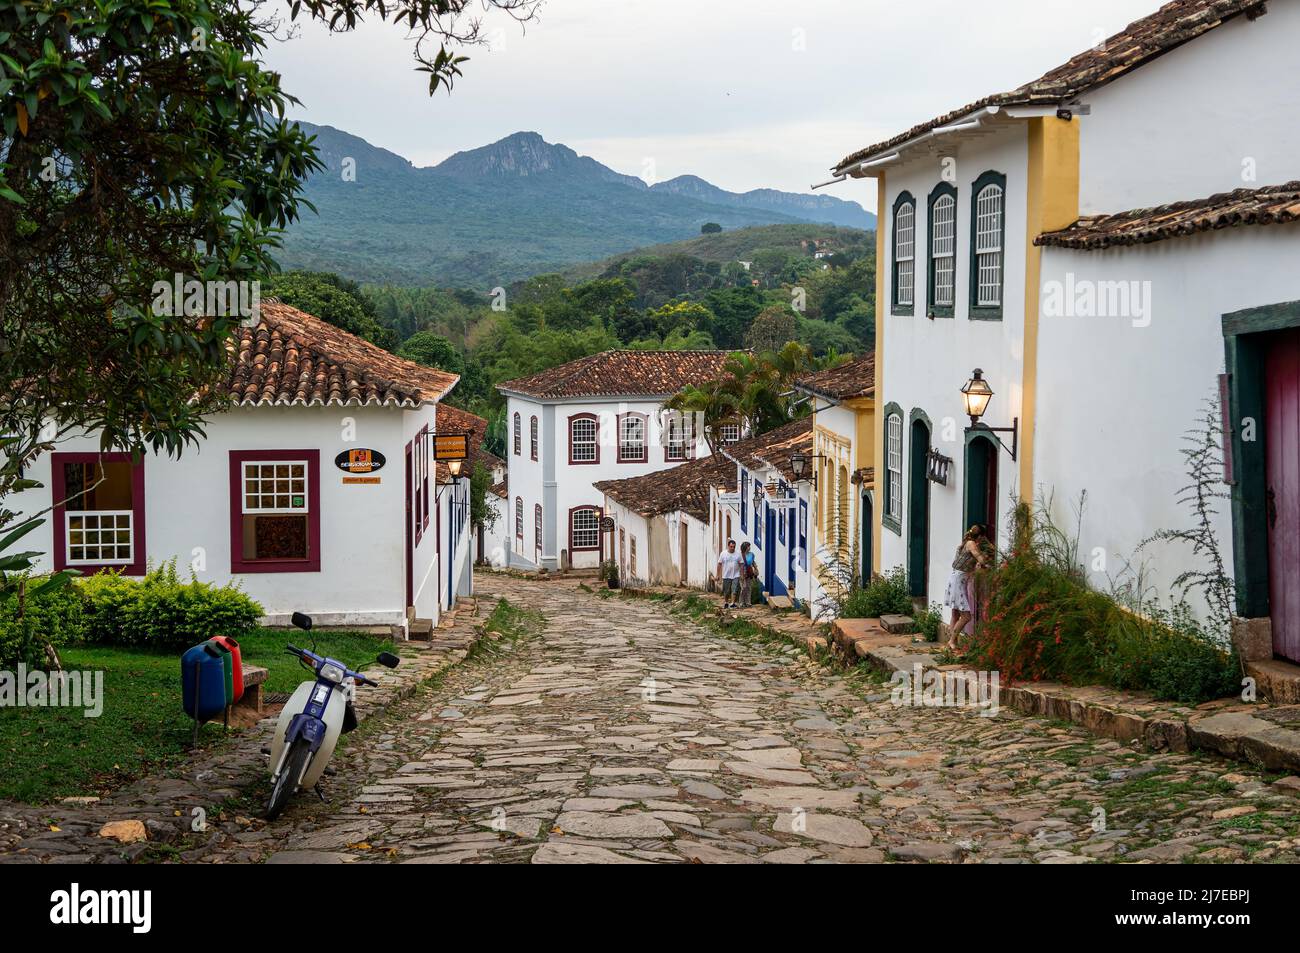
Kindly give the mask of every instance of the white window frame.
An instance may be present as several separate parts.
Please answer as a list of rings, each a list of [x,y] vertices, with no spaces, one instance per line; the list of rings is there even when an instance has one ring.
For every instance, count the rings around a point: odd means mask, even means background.
[[[619,440],[617,458],[619,462],[648,462],[646,418],[642,415],[630,412],[619,416],[618,424]],[[634,440],[630,425],[634,425],[638,432]]]
[[[571,548],[576,551],[598,550],[600,545],[601,531],[600,525],[601,514],[598,508],[590,507],[583,507],[572,510],[570,514],[570,538]],[[591,516],[592,522],[590,527],[578,528],[577,519],[581,516]],[[590,532],[591,545],[580,543],[580,534],[586,534]]]
[[[956,279],[956,218],[957,200],[951,193],[944,193],[935,200],[932,207],[933,228],[931,238],[931,255],[934,262],[934,299],[932,304],[937,307],[952,308],[955,303]]]
[[[888,416],[886,423],[886,465],[889,497],[887,503],[887,515],[901,523],[902,513],[901,487],[902,483],[902,414],[894,413]]]
[[[310,464],[306,459],[299,460],[244,460],[241,465],[241,513],[245,515],[306,515],[310,513],[312,504],[309,493],[310,481]],[[299,507],[269,507],[255,506],[250,508],[248,504],[249,490],[249,469],[264,466],[302,466],[301,480],[303,485],[300,494],[303,498],[303,505]],[[254,478],[258,481],[258,492],[254,494],[259,499],[267,495],[261,492],[261,483],[262,477],[259,470]],[[273,488],[270,496],[275,497],[283,494],[276,492],[274,484],[280,477],[274,475],[271,477]],[[292,500],[292,496],[299,495],[291,489],[286,493]],[[292,483],[292,471],[287,479]]]
[[[894,231],[894,256],[896,288],[894,290],[894,303],[898,306],[904,308],[915,306],[915,270],[916,204],[915,199],[910,199],[900,204],[895,212]]]
[[[135,561],[134,538],[134,510],[66,510],[65,515],[65,563],[70,566],[93,565],[130,565]],[[72,558],[73,548],[85,550],[92,548],[102,554],[105,544],[115,551],[122,545],[115,540],[106,544],[102,540],[102,533],[118,534],[124,530],[127,534],[127,547],[130,554],[125,558],[117,557],[111,558],[95,557]],[[99,521],[107,517],[113,518],[113,525],[107,528],[99,525]],[[73,542],[73,532],[82,534],[82,542]],[[94,528],[85,525],[92,516],[98,523]],[[96,542],[92,544],[87,540],[90,533],[96,534]],[[122,516],[126,517],[125,527],[116,524]],[[73,527],[73,520],[81,520],[81,526]]]
[[[998,183],[989,183],[980,189],[976,197],[976,241],[975,254],[976,276],[976,299],[973,306],[984,308],[999,308],[1003,302],[1003,289],[1005,190]],[[991,290],[995,296],[986,296],[986,290]]]
[[[570,455],[570,462],[584,464],[595,463],[599,461],[599,423],[594,417],[576,417],[569,420]],[[579,425],[590,428],[590,437],[579,440],[577,434]],[[578,448],[590,448],[590,457],[580,456]]]

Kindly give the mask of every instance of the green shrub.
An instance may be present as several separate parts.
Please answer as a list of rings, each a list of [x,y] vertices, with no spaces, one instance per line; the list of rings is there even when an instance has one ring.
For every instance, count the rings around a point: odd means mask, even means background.
[[[900,566],[881,576],[874,578],[864,587],[852,589],[844,598],[839,608],[839,616],[846,618],[876,618],[888,614],[911,615],[914,611],[905,569]]]
[[[916,613],[914,619],[919,633],[929,642],[937,642],[939,635],[939,627],[943,621],[942,608],[939,604],[932,603],[926,610]]]
[[[173,562],[150,571],[140,582],[107,573],[93,577],[79,584],[88,606],[87,640],[103,644],[134,645],[170,650],[183,649],[217,635],[239,636],[255,628],[263,608],[232,584],[220,587],[195,580],[181,584]]]
[[[71,585],[64,585],[37,598],[27,597],[24,601],[23,617],[18,619],[18,598],[15,590],[0,598],[0,667],[11,670],[19,664],[44,668],[47,663],[43,646],[47,641],[57,652],[64,646],[81,641],[84,635],[84,622],[81,598]],[[27,578],[29,588],[41,582],[41,578]]]

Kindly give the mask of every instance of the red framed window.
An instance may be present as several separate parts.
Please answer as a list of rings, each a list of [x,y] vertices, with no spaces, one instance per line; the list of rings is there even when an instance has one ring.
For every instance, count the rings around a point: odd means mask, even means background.
[[[618,447],[617,462],[622,463],[647,462],[648,458],[647,416],[638,413],[630,412],[617,417],[618,436]]]
[[[236,573],[271,572],[320,572],[321,560],[319,450],[281,450],[229,451],[231,551],[231,572]]]
[[[517,456],[521,455],[521,415],[517,411],[513,416],[513,453]]]
[[[531,458],[534,461],[538,461],[539,438],[538,417],[532,416],[530,422],[530,436]]]
[[[569,418],[569,464],[574,465],[590,465],[599,463],[599,423],[596,415],[588,413],[575,415]]]
[[[542,506],[539,504],[535,504],[534,511],[535,535],[535,548],[540,551],[542,547],[543,531]]]
[[[521,497],[516,497],[515,504],[515,534],[517,539],[522,540],[523,536],[524,515],[523,514],[523,502]]]
[[[422,530],[427,530],[429,526],[431,505],[430,482],[431,463],[430,456],[430,437],[427,424],[417,436],[417,455],[420,465],[419,491],[421,495],[421,506],[418,510]]]
[[[144,462],[124,453],[78,453],[56,452],[52,454],[54,566],[56,570],[75,569],[87,574],[109,569],[133,576],[143,575],[146,571]]]
[[[599,550],[601,546],[601,534],[600,525],[601,511],[597,506],[574,507],[569,513],[569,539],[571,552]]]

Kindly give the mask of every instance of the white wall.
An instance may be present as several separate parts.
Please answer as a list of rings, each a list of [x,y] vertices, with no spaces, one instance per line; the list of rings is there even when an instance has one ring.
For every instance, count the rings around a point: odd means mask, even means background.
[[[509,467],[510,533],[512,544],[512,564],[529,567],[537,564],[533,518],[535,503],[543,505],[543,546],[539,564],[557,569],[569,548],[569,513],[572,508],[586,505],[603,506],[603,495],[592,486],[596,482],[634,477],[676,466],[679,462],[665,461],[658,430],[662,405],[659,401],[587,401],[541,402],[510,395],[507,404],[507,458]],[[649,418],[648,459],[643,463],[618,463],[616,415],[630,412],[644,414]],[[568,422],[572,416],[589,412],[598,416],[599,463],[570,466]],[[535,414],[540,420],[539,461],[530,460],[529,419]],[[598,566],[600,553],[583,551],[572,555],[571,565],[580,569]],[[517,497],[523,500],[525,518],[522,544],[514,538],[514,508]],[[513,454],[513,413],[521,414],[522,439],[520,455]],[[708,446],[701,437],[696,446],[696,455],[708,455]],[[604,535],[605,558],[610,558],[610,534]]]
[[[476,558],[498,568],[505,566],[512,541],[510,521],[510,508],[506,500],[490,492],[486,498],[489,507],[496,515],[496,520],[490,528],[484,527],[482,549],[476,553]]]
[[[877,413],[884,422],[888,403],[901,405],[903,422],[902,534],[882,525],[881,572],[907,565],[909,418],[914,407],[923,410],[932,423],[931,445],[954,460],[947,485],[930,484],[930,546],[927,600],[942,601],[952,559],[964,527],[964,429],[970,421],[964,416],[959,389],[979,366],[995,392],[984,421],[991,426],[1010,426],[1013,418],[1022,416],[1027,140],[1026,127],[1020,124],[999,129],[991,138],[961,145],[957,154],[956,301],[953,318],[927,319],[927,217],[929,192],[941,181],[940,157],[921,158],[889,168],[886,178],[887,198],[881,220],[886,230],[885,254],[880,263],[885,275],[883,308],[888,308],[892,297],[890,266],[893,236],[892,205],[900,192],[908,189],[917,200],[917,262],[913,316],[886,314],[883,347],[883,392],[877,396]],[[1003,314],[1002,321],[968,320],[972,182],[989,169],[1006,175]],[[1016,467],[1004,451],[999,458],[999,524],[1003,523],[1016,487]],[[882,512],[885,505],[886,459],[876,464],[876,508]],[[1040,370],[1040,380],[1050,381]]]
[[[1106,213],[1204,197],[1233,189],[1282,184],[1300,178],[1300,125],[1292,119],[1300,89],[1300,71],[1296,67],[1295,40],[1300,34],[1300,0],[1273,0],[1266,15],[1252,22],[1242,16],[1168,53],[1115,82],[1083,97],[1091,113],[1080,117],[1081,213]],[[1254,167],[1254,180],[1242,177],[1249,161]]]
[[[296,573],[243,573],[237,577],[245,592],[260,602],[276,623],[298,609],[314,615],[322,624],[395,624],[404,621],[405,586],[403,541],[404,499],[403,453],[408,426],[401,411],[381,408],[236,408],[211,419],[206,438],[196,447],[187,447],[179,461],[150,453],[144,462],[146,550],[153,565],[175,558],[182,574],[195,564],[198,579],[221,584],[231,580],[230,496],[228,458],[230,450],[320,450],[321,572]],[[344,473],[333,466],[336,453],[360,446],[380,451],[388,458],[378,485],[343,485]],[[41,455],[27,472],[46,486],[15,496],[16,509],[29,512],[49,506],[52,490],[50,455]],[[50,553],[53,545],[52,516],[26,539],[31,548]],[[98,450],[97,438],[80,437],[60,442],[57,451],[92,452]],[[355,442],[344,443],[344,429],[348,418],[355,422]],[[50,571],[52,562],[48,555],[38,562],[38,571]]]
[[[1114,576],[1137,555],[1138,544],[1157,530],[1191,526],[1192,512],[1175,502],[1181,487],[1187,484],[1181,451],[1184,432],[1198,423],[1206,398],[1217,397],[1217,378],[1226,362],[1220,316],[1240,309],[1300,299],[1300,225],[1238,227],[1129,248],[1089,252],[1044,248],[1042,275],[1046,282],[1121,280],[1149,281],[1152,306],[1148,327],[1130,317],[1043,316],[1040,322],[1040,391],[1034,473],[1040,487],[1055,494],[1054,515],[1063,526],[1074,526],[1073,504],[1087,490],[1080,545],[1081,555],[1091,563],[1095,549],[1104,554],[1106,567]],[[1160,543],[1145,553],[1151,582],[1166,596],[1175,577],[1194,562],[1187,549]],[[1217,524],[1218,539],[1230,566],[1232,553],[1229,504],[1223,499]],[[1095,584],[1105,586],[1105,572],[1093,572]]]
[[[437,506],[434,499],[429,502],[429,525],[423,529],[418,541],[412,536],[413,553],[412,564],[412,602],[418,618],[438,621],[442,600],[440,594],[440,552],[439,545],[440,492],[436,484],[436,469],[430,448],[429,455],[429,491],[439,502]],[[406,443],[411,443],[413,452],[418,449],[417,433],[427,425],[431,432],[436,432],[436,414],[433,408],[402,411],[403,450],[388,459],[397,464],[397,470],[390,479],[400,483],[404,482],[404,449]]]

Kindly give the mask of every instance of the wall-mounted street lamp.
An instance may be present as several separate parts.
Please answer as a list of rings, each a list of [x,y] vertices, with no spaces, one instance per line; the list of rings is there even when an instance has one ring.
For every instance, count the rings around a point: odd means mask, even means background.
[[[791,471],[796,482],[808,480],[815,488],[817,484],[817,476],[812,461],[816,460],[829,459],[823,455],[811,454],[798,451],[792,454],[790,460]]]
[[[967,434],[976,431],[995,435],[999,433],[1011,433],[1013,438],[1011,448],[996,436],[992,437],[1002,448],[1007,450],[1014,461],[1017,457],[1018,441],[1018,418],[1013,418],[1013,425],[1009,427],[991,427],[981,422],[980,418],[985,414],[988,405],[994,393],[984,377],[981,368],[975,368],[971,378],[960,388],[966,413],[970,418],[971,424],[966,430]]]

